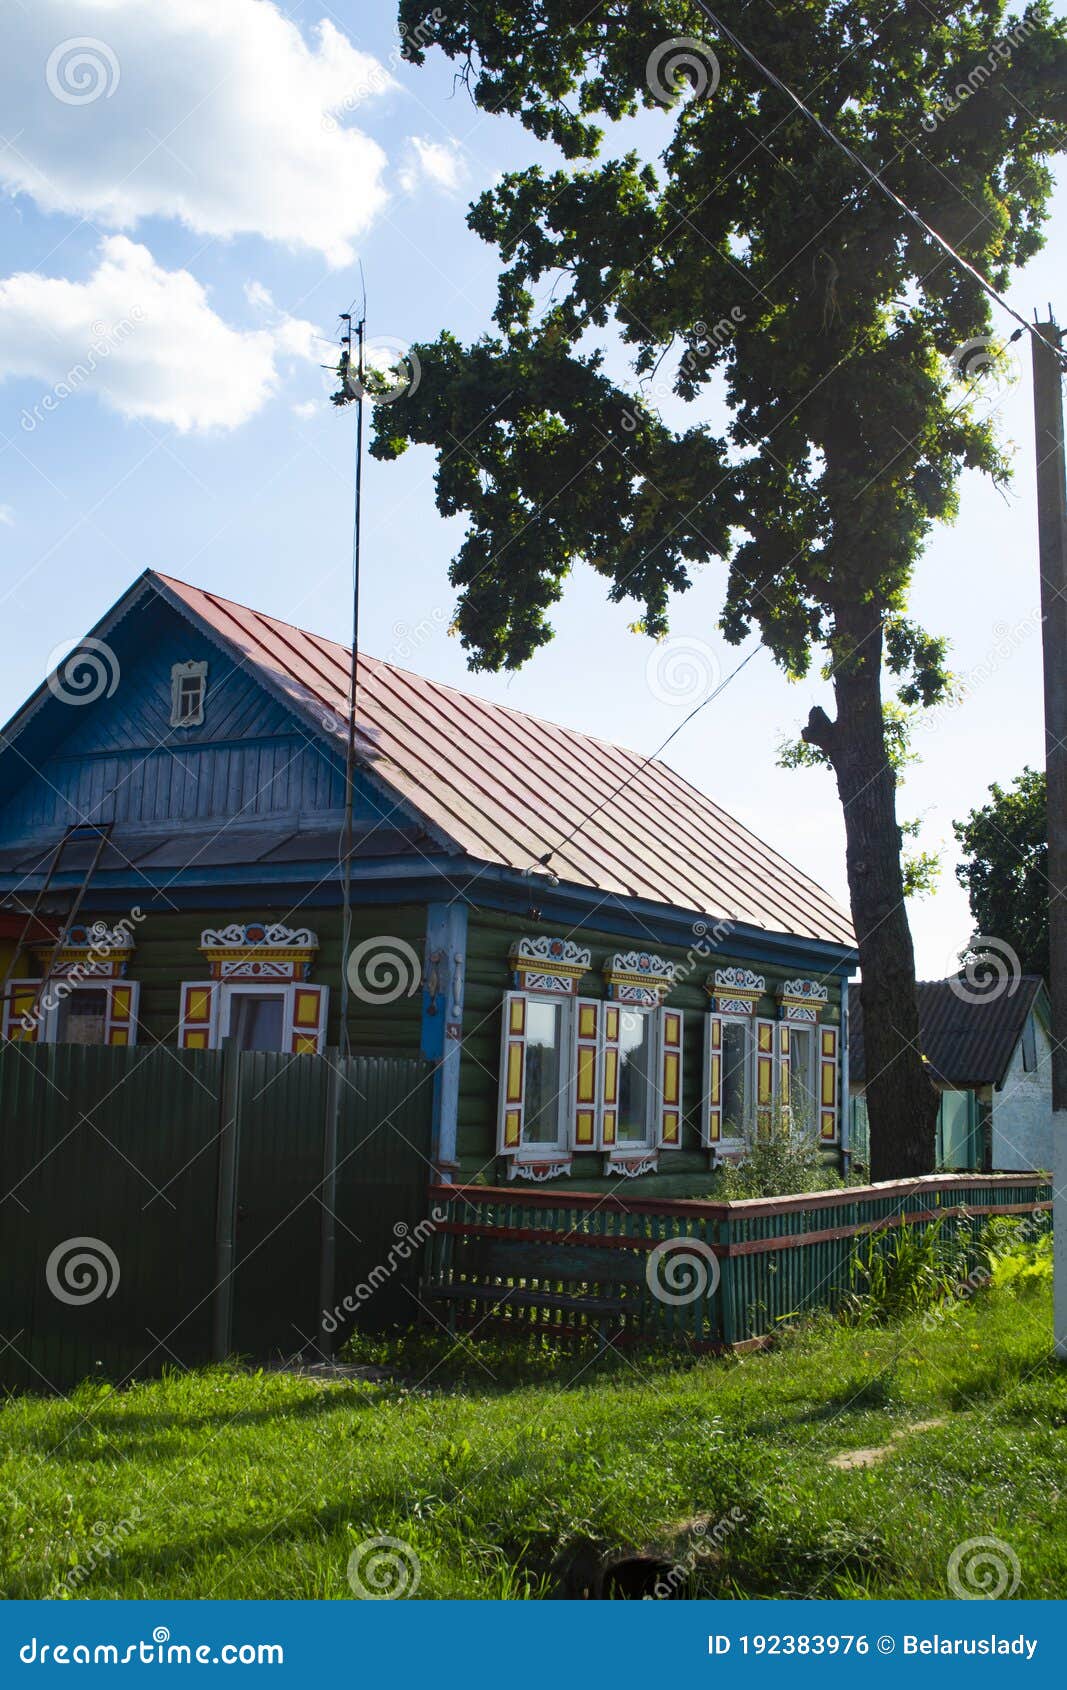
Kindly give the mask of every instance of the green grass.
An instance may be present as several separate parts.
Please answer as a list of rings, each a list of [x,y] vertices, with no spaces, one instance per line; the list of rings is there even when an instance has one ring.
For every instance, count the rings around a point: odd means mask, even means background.
[[[947,1559],[961,1541],[992,1535],[1010,1545],[1022,1570],[1017,1596],[1053,1598],[1067,1589],[1067,1550],[1062,1497],[1067,1487],[1067,1369],[1050,1360],[1051,1304],[1047,1283],[998,1286],[925,1331],[922,1318],[863,1330],[824,1321],[786,1339],[774,1353],[686,1364],[642,1355],[605,1362],[547,1348],[539,1355],[482,1344],[451,1354],[445,1341],[419,1338],[377,1349],[404,1375],[398,1382],[321,1385],[292,1377],[214,1368],[116,1392],[95,1383],[62,1400],[11,1399],[0,1412],[5,1511],[3,1587],[7,1596],[349,1598],[347,1558],[367,1538],[385,1534],[409,1543],[421,1565],[420,1597],[541,1597],[561,1590],[561,1568],[623,1550],[649,1549],[682,1566],[686,1593],[731,1596],[945,1597]],[[875,1465],[844,1470],[831,1464],[836,1453],[890,1443],[890,1453]],[[907,1434],[907,1427],[941,1416],[943,1425]]]

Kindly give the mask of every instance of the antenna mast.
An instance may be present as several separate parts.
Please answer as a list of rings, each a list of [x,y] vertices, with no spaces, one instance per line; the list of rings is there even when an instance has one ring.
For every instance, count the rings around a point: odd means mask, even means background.
[[[339,1047],[342,1057],[351,1055],[348,1021],[349,990],[348,961],[351,948],[352,909],[351,903],[352,857],[354,829],[354,786],[356,762],[360,585],[360,556],[364,413],[365,290],[363,306],[355,331],[355,367],[353,372],[353,326],[351,313],[340,314],[344,327],[338,372],[340,380],[339,391],[332,396],[334,403],[342,406],[355,400],[357,407],[356,444],[352,554],[352,614],[345,780],[345,804],[342,870],[343,903],[339,1006],[340,1010]]]

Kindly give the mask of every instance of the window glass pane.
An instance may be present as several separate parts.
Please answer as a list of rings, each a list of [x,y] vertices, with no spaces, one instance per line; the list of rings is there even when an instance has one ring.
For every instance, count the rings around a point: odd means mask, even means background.
[[[284,998],[247,993],[233,995],[230,1013],[230,1033],[239,1049],[247,1051],[280,1051],[282,1043]]]
[[[101,1046],[105,1041],[105,1026],[107,994],[104,990],[83,989],[74,991],[62,1000],[58,1010],[57,1043]]]
[[[814,1030],[810,1027],[791,1026],[790,1031],[790,1092],[792,1125],[795,1131],[811,1134],[815,1130],[817,1097],[814,1064]]]
[[[200,677],[184,678],[180,683],[179,702],[179,713],[183,720],[199,713],[201,692],[203,683]]]
[[[645,1144],[649,1142],[649,1128],[654,1085],[652,1071],[652,1019],[650,1015],[625,1010],[620,1016],[619,1053],[619,1110],[617,1138],[620,1143]]]
[[[527,1002],[527,1032],[524,1140],[532,1144],[553,1145],[559,1141],[562,1075],[561,1045],[562,1005],[544,1000],[532,999]]]
[[[723,1024],[723,1070],[722,1077],[723,1137],[741,1137],[749,1123],[749,1066],[748,1059],[751,1029],[748,1023],[726,1020]]]

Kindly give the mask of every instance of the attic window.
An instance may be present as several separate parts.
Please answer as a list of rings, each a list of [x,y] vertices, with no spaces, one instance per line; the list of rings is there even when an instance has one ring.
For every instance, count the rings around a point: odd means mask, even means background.
[[[171,683],[172,689],[170,725],[175,728],[193,727],[203,724],[208,665],[206,661],[189,661],[173,665],[171,672]]]

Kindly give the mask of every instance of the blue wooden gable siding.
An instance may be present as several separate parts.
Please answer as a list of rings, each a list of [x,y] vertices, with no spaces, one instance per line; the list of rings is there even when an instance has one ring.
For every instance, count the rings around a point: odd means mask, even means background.
[[[0,841],[6,844],[43,837],[83,820],[104,820],[127,825],[195,824],[224,818],[250,824],[340,814],[344,801],[343,759],[270,694],[247,670],[158,601],[117,627],[112,642],[119,658],[119,682],[113,695],[82,706],[48,699],[19,742],[23,758],[7,752],[0,775]],[[175,730],[170,725],[172,664],[193,659],[208,661],[205,721],[200,727]]]

